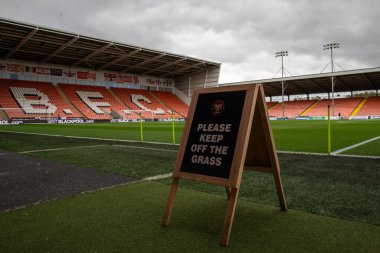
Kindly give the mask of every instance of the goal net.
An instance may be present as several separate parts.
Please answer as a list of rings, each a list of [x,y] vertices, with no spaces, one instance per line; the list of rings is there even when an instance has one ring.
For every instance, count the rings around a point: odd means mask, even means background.
[[[40,107],[42,108],[0,108],[0,120],[30,120],[34,119],[49,120],[54,117],[56,117],[56,113],[52,112],[49,108],[44,107],[46,108]]]
[[[140,110],[124,109],[126,110],[122,110],[120,114],[122,119],[130,121],[141,121],[139,120],[148,121],[154,121],[155,117],[154,112],[151,110]]]

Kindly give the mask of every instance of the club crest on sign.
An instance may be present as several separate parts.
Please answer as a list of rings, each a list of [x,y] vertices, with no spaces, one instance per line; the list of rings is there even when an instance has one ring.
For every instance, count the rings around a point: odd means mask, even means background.
[[[211,114],[214,116],[220,116],[223,112],[225,108],[225,104],[223,100],[219,99],[215,101],[211,106]]]

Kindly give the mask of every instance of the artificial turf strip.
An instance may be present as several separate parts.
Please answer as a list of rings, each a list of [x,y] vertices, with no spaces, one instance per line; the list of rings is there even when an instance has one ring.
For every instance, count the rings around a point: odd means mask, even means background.
[[[364,252],[368,253],[380,251],[380,227],[336,219],[293,210],[282,212],[275,208],[242,200],[238,201],[230,244],[227,248],[219,246],[219,237],[222,229],[226,205],[225,197],[182,188],[178,190],[170,225],[166,227],[161,227],[162,216],[170,186],[155,182],[144,182],[114,188],[60,200],[7,213],[0,214],[0,252],[7,252],[261,252],[293,252]]]

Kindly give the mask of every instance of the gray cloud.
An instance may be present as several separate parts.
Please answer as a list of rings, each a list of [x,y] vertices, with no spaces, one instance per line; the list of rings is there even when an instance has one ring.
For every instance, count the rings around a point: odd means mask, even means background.
[[[345,69],[350,69],[380,66],[380,51],[377,47],[380,43],[379,15],[380,1],[374,0],[360,1],[326,0],[293,1],[257,0],[253,1],[243,0],[180,1],[176,0],[167,0],[163,1],[145,0],[136,1],[116,0],[103,1],[97,0],[72,0],[68,1],[20,0],[7,1],[1,0],[0,16],[8,18],[115,41],[217,61],[222,63],[221,82],[239,81],[250,79],[272,78],[281,63],[274,56],[275,51],[288,50],[290,55],[284,59],[287,67],[294,75],[315,73],[319,73],[329,60],[329,54],[321,49],[323,44],[338,41],[342,46],[336,52],[336,61]]]

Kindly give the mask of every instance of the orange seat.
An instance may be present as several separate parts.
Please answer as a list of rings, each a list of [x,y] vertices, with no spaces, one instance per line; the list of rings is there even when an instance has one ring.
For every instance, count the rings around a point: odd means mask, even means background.
[[[0,106],[3,108],[10,108],[5,110],[5,112],[10,119],[20,118],[33,119],[38,118],[57,117],[59,116],[69,118],[79,118],[80,116],[73,108],[73,107],[64,100],[52,83],[44,82],[30,81],[18,80],[0,79]],[[52,104],[57,109],[50,113],[48,111],[49,107],[42,104],[38,105],[30,105],[31,100],[39,102],[41,98],[36,94],[32,94],[36,91],[39,92],[48,97],[48,103]],[[24,94],[28,89],[32,91],[31,94]],[[20,104],[23,100],[26,104]]]
[[[178,118],[182,118],[187,117],[188,113],[189,106],[172,93],[165,91],[151,91],[154,96],[155,96],[174,112],[175,112],[175,117]]]
[[[315,100],[301,100],[299,101],[286,101],[284,105],[284,117],[292,118],[296,118],[297,117],[315,102]],[[277,103],[268,110],[269,116],[276,117],[282,117],[283,115],[283,104],[281,103]]]
[[[361,101],[363,99],[361,98],[343,98],[339,99],[334,99],[334,116],[336,116],[340,115],[341,117],[348,118]],[[306,116],[327,116],[328,114],[328,105],[332,106],[332,100],[330,99],[325,99],[327,100],[322,100],[317,103],[312,109],[308,111]]]
[[[109,91],[106,87],[100,86],[79,85],[71,84],[64,84],[60,83],[59,86],[69,100],[86,118],[91,119],[103,119],[103,120],[111,118],[110,114],[111,110],[116,112],[122,116],[122,110],[128,109],[115,98]],[[96,105],[92,107],[92,105]]]
[[[356,115],[359,116],[380,116],[380,97],[369,97],[365,103]]]
[[[130,108],[139,112],[143,118],[150,119],[154,118],[155,119],[171,119],[171,108],[170,108],[164,104],[159,102],[148,90],[143,90],[120,88],[110,88],[120,99],[124,103]],[[179,117],[180,115],[176,113],[176,117]]]

